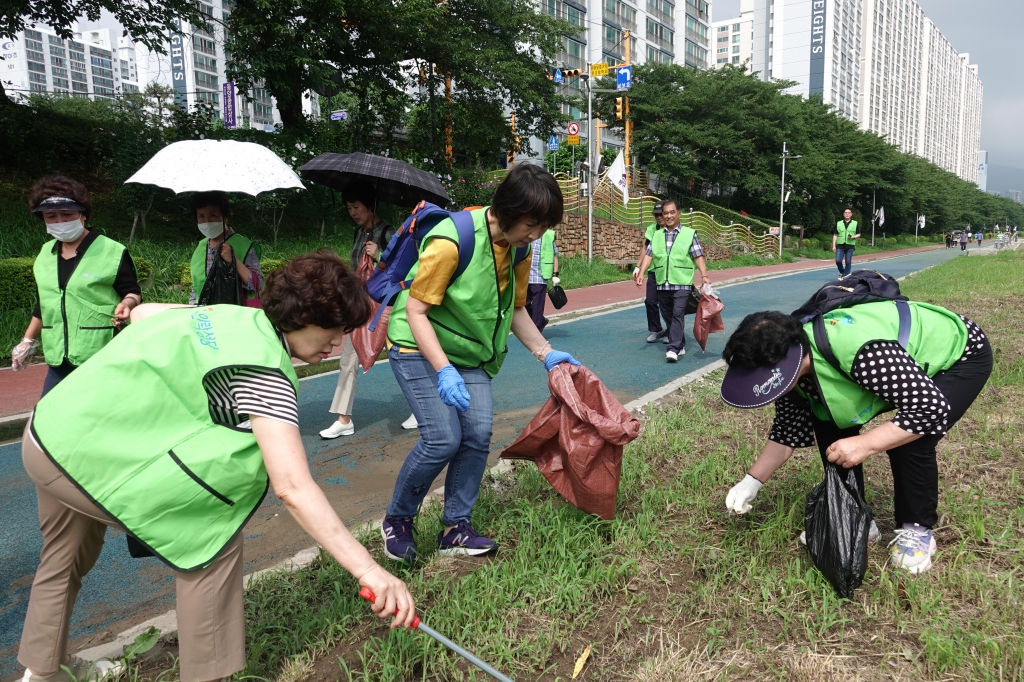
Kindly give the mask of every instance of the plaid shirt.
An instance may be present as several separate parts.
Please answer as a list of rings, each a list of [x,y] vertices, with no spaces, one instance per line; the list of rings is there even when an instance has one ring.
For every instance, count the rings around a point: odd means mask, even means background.
[[[541,276],[540,271],[541,243],[542,237],[531,242],[531,266],[528,284],[545,284],[546,280]],[[557,244],[552,243],[554,255],[558,254]]]
[[[669,256],[680,230],[680,226],[678,224],[674,229],[670,230],[666,228],[665,230],[666,248]],[[695,259],[704,255],[696,233],[695,232],[689,252],[691,258]],[[657,286],[658,291],[666,291],[689,290],[693,287],[690,285],[674,285],[669,283],[666,278],[666,282]],[[649,243],[645,255],[653,257],[652,245]]]

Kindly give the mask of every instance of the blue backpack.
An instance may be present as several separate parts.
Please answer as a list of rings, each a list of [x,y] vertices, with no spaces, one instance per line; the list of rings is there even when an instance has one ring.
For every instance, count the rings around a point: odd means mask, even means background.
[[[438,224],[450,218],[456,227],[458,238],[458,265],[452,277],[452,281],[459,277],[468,267],[475,249],[475,230],[472,216],[469,209],[451,212],[431,203],[422,200],[392,237],[380,258],[376,269],[365,284],[369,296],[381,305],[368,326],[369,331],[374,331],[386,306],[392,305],[400,292],[410,287],[413,280],[406,278],[418,259],[421,242]],[[515,248],[512,267],[518,265],[527,255],[529,247]]]

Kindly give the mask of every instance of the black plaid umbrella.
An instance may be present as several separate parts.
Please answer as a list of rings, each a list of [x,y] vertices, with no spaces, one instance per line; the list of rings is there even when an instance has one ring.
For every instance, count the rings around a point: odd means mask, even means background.
[[[375,187],[378,201],[405,207],[410,207],[423,200],[445,207],[451,199],[435,174],[420,170],[404,162],[392,158],[356,152],[348,154],[324,153],[309,161],[299,169],[300,176],[308,180],[342,191],[354,182],[364,181]]]

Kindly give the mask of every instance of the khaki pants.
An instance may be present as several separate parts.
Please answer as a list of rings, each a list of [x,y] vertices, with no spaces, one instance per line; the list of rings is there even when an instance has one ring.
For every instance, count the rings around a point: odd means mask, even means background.
[[[342,353],[339,360],[339,369],[338,382],[330,410],[331,413],[340,414],[349,416],[352,414],[359,363],[359,359],[350,336],[346,335]]]
[[[33,583],[18,656],[19,662],[37,673],[46,675],[56,671],[67,659],[69,623],[82,580],[95,563],[101,551],[107,526],[121,527],[93,503],[59,471],[26,429],[22,446],[23,462],[27,473],[36,484],[43,549]],[[242,537],[240,533],[220,557],[208,568],[175,575],[181,682],[201,682],[229,676],[245,667]]]

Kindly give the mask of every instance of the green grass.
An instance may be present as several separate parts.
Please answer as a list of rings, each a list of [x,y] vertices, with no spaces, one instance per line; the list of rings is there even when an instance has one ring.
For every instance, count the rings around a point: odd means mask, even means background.
[[[706,267],[710,270],[721,270],[739,267],[748,267],[774,265],[781,263],[791,263],[796,261],[792,254],[784,251],[781,260],[765,258],[756,254],[743,254],[734,256],[728,260],[714,261],[709,261]]]
[[[876,239],[876,246],[858,245],[855,251],[855,255],[861,255],[932,246],[938,246],[939,242],[929,242],[922,239],[918,243],[914,243],[911,238],[910,242],[899,243],[892,239],[888,239],[884,244],[881,239]],[[825,260],[835,260],[835,253],[829,249],[798,249],[794,248],[785,248],[783,252],[806,258]]]
[[[984,328],[996,350],[996,370],[987,389],[939,447],[940,493],[939,552],[934,570],[916,579],[888,568],[885,546],[872,547],[865,581],[850,600],[839,599],[797,543],[807,493],[822,476],[817,451],[803,449],[764,486],[750,515],[732,518],[725,513],[724,496],[758,454],[774,411],[726,409],[718,396],[720,373],[694,383],[640,415],[646,423],[639,439],[626,447],[616,520],[603,523],[565,504],[532,465],[517,465],[512,475],[486,477],[473,515],[477,528],[502,544],[498,557],[488,560],[438,558],[429,545],[440,524],[438,504],[427,505],[417,522],[425,557],[413,568],[392,568],[408,582],[426,622],[516,679],[567,680],[582,649],[594,646],[581,680],[643,680],[1024,679],[1024,589],[1020,586],[1024,552],[1024,492],[1021,446],[1024,417],[1024,358],[1020,310],[1024,309],[1024,254],[1013,252],[990,257],[957,259],[910,277],[902,287],[911,298],[939,303],[970,316]],[[485,679],[422,634],[387,630],[356,595],[356,583],[323,555],[310,569],[263,578],[246,592],[248,667],[238,678],[393,681]],[[892,530],[891,474],[883,456],[866,461],[867,498],[886,537]],[[380,558],[380,539],[370,530],[361,539]]]
[[[559,256],[559,275],[563,289],[573,289],[618,281],[631,279],[631,271],[624,270],[600,258],[596,258],[589,262],[585,255],[578,255],[570,257]]]

